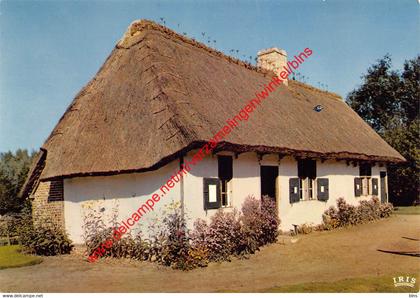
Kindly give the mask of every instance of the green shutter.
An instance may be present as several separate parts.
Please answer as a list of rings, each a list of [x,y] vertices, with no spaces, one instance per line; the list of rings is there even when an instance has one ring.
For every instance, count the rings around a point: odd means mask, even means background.
[[[318,200],[323,201],[328,201],[329,197],[329,179],[327,178],[318,178],[317,181],[317,196]]]
[[[289,181],[289,199],[290,203],[300,202],[299,201],[299,178],[290,178]]]
[[[217,178],[203,178],[203,192],[204,210],[213,209],[217,209],[221,207],[220,188],[220,180]],[[216,186],[216,194],[217,198],[216,202],[210,202],[209,192],[209,188],[211,184]]]

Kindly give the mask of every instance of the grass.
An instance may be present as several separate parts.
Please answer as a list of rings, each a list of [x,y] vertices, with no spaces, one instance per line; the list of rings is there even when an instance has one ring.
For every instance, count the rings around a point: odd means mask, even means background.
[[[395,207],[394,213],[396,214],[405,215],[420,215],[420,206],[410,206],[408,207]]]
[[[42,262],[42,258],[37,256],[23,254],[19,252],[20,246],[18,245],[13,245],[9,246],[0,246],[0,269],[19,267],[33,265],[38,264]]]
[[[393,277],[401,276],[407,276],[407,274],[396,274],[395,276],[384,276],[360,278],[345,279],[343,280],[332,282],[316,282],[282,286],[266,289],[261,292],[276,293],[415,293],[419,292],[419,274],[408,274],[411,277],[416,277],[416,282],[414,288],[404,286],[396,287],[394,286]]]

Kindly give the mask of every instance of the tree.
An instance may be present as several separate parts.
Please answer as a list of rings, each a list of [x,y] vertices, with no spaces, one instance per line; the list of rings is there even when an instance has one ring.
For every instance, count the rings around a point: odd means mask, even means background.
[[[0,153],[0,214],[3,215],[10,212],[20,212],[24,205],[24,198],[18,198],[18,194],[27,176],[32,160],[35,155],[35,151],[29,155],[27,150],[18,149],[15,153],[10,152]]]
[[[391,70],[391,57],[387,54],[375,64],[368,68],[367,74],[362,77],[363,82],[361,86],[348,94],[347,101],[352,108],[381,135],[384,139],[407,159],[407,163],[400,165],[392,165],[388,167],[390,194],[390,200],[397,204],[409,204],[419,197],[420,165],[419,138],[419,111],[420,89],[420,55],[405,62],[402,72]]]

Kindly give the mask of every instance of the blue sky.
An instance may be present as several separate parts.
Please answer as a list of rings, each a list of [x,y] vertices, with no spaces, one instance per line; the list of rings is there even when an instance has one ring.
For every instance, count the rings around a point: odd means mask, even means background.
[[[261,49],[275,46],[285,49],[291,56],[309,46],[314,53],[300,68],[308,83],[318,87],[318,82],[328,85],[328,89],[344,97],[361,82],[360,77],[373,62],[388,53],[392,56],[394,68],[401,68],[404,60],[414,58],[420,51],[420,6],[416,0],[380,1],[332,1],[328,0],[286,1],[169,1],[0,1],[0,152],[19,148],[38,149],[42,144],[78,91],[92,78],[132,21],[143,18],[159,21],[163,17],[167,26],[181,33],[186,32],[188,36],[202,40],[201,31],[217,42],[212,46],[228,54],[231,49],[239,49],[238,58],[253,56]]]

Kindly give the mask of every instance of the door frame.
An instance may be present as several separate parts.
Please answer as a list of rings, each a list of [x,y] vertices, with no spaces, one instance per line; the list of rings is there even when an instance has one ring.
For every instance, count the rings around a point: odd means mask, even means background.
[[[387,173],[386,171],[380,171],[380,192],[380,199],[381,203],[388,203],[389,199],[388,192]],[[383,201],[382,199],[385,194],[385,200]]]

